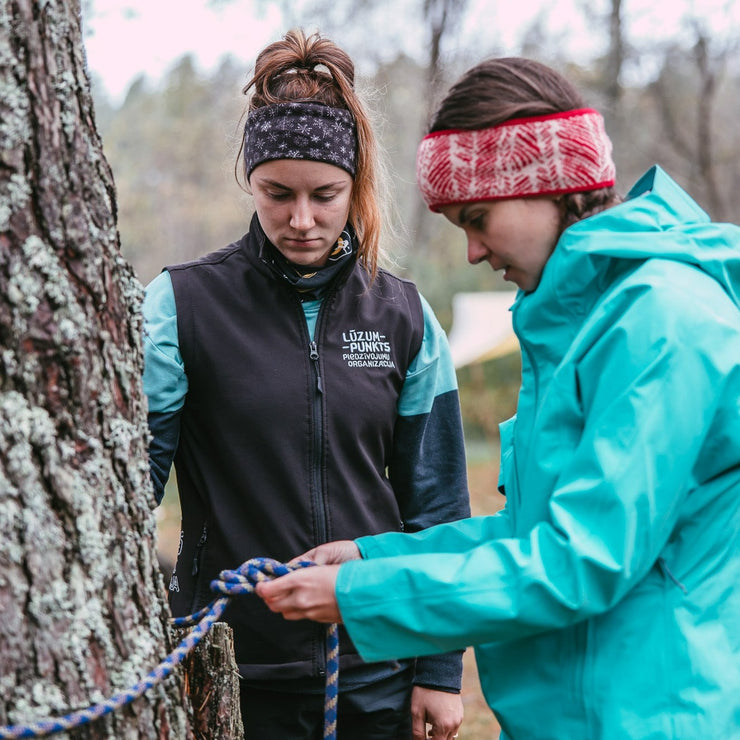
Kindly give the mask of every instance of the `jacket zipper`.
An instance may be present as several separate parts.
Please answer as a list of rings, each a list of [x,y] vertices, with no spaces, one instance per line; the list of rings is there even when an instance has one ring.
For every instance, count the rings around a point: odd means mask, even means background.
[[[320,358],[316,341],[311,339],[309,346],[309,356],[316,376],[316,386],[311,403],[312,424],[311,489],[312,502],[316,516],[317,535],[320,544],[327,541],[327,527],[325,515],[322,479],[323,459],[323,416],[322,409],[323,385],[319,360]],[[320,640],[318,655],[318,674],[323,678],[326,674],[327,657],[325,640]],[[316,329],[318,333],[318,320]]]
[[[311,340],[309,347],[309,357],[312,362],[316,379],[316,391],[313,395],[312,402],[312,427],[313,431],[312,442],[312,491],[313,501],[317,515],[317,533],[320,543],[326,542],[327,530],[324,512],[324,502],[321,470],[323,466],[323,422],[322,407],[323,385],[319,362],[319,355],[316,341]]]
[[[657,561],[658,568],[662,571],[663,575],[668,578],[686,595],[689,593],[688,588],[672,573],[663,557],[659,557]]]
[[[319,357],[316,341],[311,341],[310,344],[309,358],[313,361],[317,382],[317,390],[319,394],[323,394],[323,390],[322,381],[320,373],[320,368],[318,363]]]
[[[522,354],[526,356],[531,369],[533,385],[533,396],[531,413],[532,417],[532,425],[525,433],[530,436],[535,424],[535,420],[537,412],[539,389],[539,379],[538,368],[533,359],[531,348],[527,342],[521,337],[521,333],[517,331],[518,315],[515,309],[512,313],[512,324],[521,347]],[[513,472],[516,480],[515,489],[515,505],[512,509],[512,524],[516,532],[516,514],[521,504],[521,483],[520,468],[522,464],[528,465],[528,461],[521,460],[521,454],[518,458],[515,451]],[[519,420],[517,416],[512,431],[512,447],[516,450],[515,444],[518,437]]]
[[[311,481],[310,492],[312,505],[316,515],[316,534],[320,545],[328,540],[322,472],[324,464],[323,445],[324,430],[323,417],[323,403],[324,388],[321,372],[318,342],[310,337],[302,306],[299,305],[303,327],[308,341],[308,355],[314,371],[316,383],[311,402],[312,431],[311,448]],[[346,273],[342,273],[336,277],[333,285],[323,297],[315,326],[314,337],[320,337],[325,308],[331,301]],[[318,675],[323,678],[326,674],[327,657],[324,625],[316,625],[320,632],[317,662]],[[350,264],[346,270],[352,269]]]

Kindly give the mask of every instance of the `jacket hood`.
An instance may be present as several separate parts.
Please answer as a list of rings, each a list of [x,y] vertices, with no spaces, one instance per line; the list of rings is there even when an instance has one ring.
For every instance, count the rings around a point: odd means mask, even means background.
[[[655,258],[688,263],[704,271],[720,284],[736,305],[740,308],[740,227],[733,224],[712,223],[707,213],[657,165],[646,172],[632,188],[623,203],[576,223],[564,231],[545,267],[539,287],[531,293],[519,293],[515,306],[521,327],[537,314],[536,329],[552,329],[556,325],[571,324],[588,312],[614,281],[646,260]]]

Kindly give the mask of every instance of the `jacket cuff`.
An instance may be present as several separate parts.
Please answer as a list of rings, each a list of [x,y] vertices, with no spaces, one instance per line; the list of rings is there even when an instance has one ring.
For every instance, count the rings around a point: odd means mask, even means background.
[[[414,679],[414,685],[450,693],[460,693],[462,678],[462,661],[464,650],[417,658]]]

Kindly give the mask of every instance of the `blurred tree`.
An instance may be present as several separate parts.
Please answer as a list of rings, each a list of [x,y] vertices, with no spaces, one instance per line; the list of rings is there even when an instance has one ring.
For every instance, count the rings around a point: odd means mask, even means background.
[[[623,7],[622,0],[611,0],[609,14],[609,49],[605,59],[604,68],[604,82],[607,104],[610,111],[614,112],[618,110],[622,94],[622,87],[621,80],[623,67],[625,59],[625,41],[624,37],[622,11]]]
[[[421,91],[428,105],[421,123],[422,135],[427,131],[430,118],[440,97],[448,86],[450,70],[444,62],[445,58],[443,52],[445,42],[451,39],[458,30],[469,0],[423,0],[422,17],[426,32],[429,55],[427,62],[427,70],[426,83]],[[421,197],[417,197],[415,209],[409,214],[412,227],[412,246],[420,247],[428,245],[437,228],[430,220],[428,210]]]
[[[580,0],[579,6],[593,28],[602,29],[605,40],[605,53],[595,59],[590,77],[591,86],[599,90],[602,100],[601,107],[605,114],[614,117],[619,113],[623,90],[622,78],[625,64],[631,51],[626,38],[624,0],[609,0],[605,8],[593,5],[585,0]]]
[[[428,96],[429,106],[428,114],[432,113],[436,100],[443,91],[449,79],[449,71],[445,75],[443,49],[446,42],[457,33],[470,0],[423,0],[422,15],[427,29],[429,53],[427,75],[427,85],[426,92]]]
[[[738,134],[736,106],[730,95],[720,96],[723,89],[729,89],[733,84],[725,79],[726,69],[738,59],[739,39],[716,40],[699,17],[687,18],[687,26],[694,36],[691,48],[674,43],[666,48],[660,73],[649,89],[657,108],[659,127],[663,135],[654,139],[657,156],[671,154],[678,174],[692,193],[717,220],[732,219],[738,211],[737,175],[740,156],[740,138]]]
[[[141,78],[132,84],[122,105],[113,115],[107,115],[101,126],[107,154],[116,177],[120,206],[119,224],[123,253],[133,264],[141,280],[148,282],[165,264],[190,259],[227,244],[245,232],[250,213],[247,199],[235,181],[234,166],[239,139],[238,124],[244,102],[238,94],[245,81],[244,72],[228,57],[208,79],[199,73],[191,56],[185,55],[177,63],[159,86],[152,88]]]

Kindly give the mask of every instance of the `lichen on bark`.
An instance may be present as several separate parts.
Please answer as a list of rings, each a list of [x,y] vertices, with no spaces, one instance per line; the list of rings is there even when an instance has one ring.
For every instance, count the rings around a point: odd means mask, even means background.
[[[141,386],[142,366],[140,307],[143,289],[119,251],[113,179],[96,129],[79,28],[79,6],[71,0],[0,0],[0,621],[0,725],[24,723],[80,709],[127,688],[158,663],[171,647],[164,587],[155,557],[156,529],[148,467],[146,407]],[[176,675],[125,709],[69,736],[80,737],[191,738],[182,678]]]

